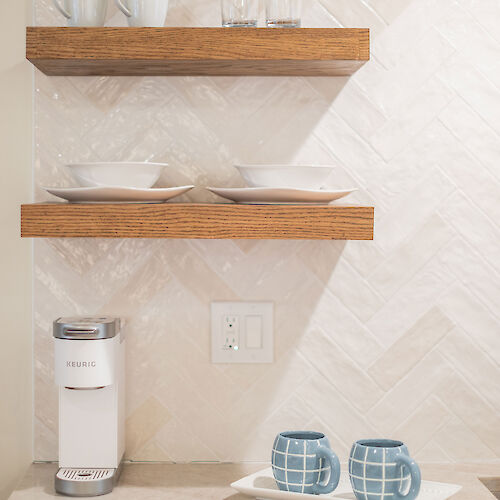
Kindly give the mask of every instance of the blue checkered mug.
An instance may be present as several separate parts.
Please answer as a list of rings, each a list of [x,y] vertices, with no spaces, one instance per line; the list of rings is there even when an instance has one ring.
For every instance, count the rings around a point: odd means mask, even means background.
[[[313,494],[324,494],[332,492],[337,487],[340,477],[340,463],[336,454],[332,451],[327,437],[323,433],[306,431],[281,432],[275,439],[272,452],[272,467],[274,477],[280,490],[293,492]]]
[[[352,447],[349,460],[349,474],[352,487],[357,500],[415,500],[420,490],[421,480],[421,474],[418,465],[409,455],[407,447],[402,442],[385,439],[369,439],[357,441]]]

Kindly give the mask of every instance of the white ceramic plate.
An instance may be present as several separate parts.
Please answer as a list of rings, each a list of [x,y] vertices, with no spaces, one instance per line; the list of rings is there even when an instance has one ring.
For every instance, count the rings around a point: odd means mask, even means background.
[[[242,203],[271,204],[294,203],[321,203],[325,204],[344,197],[358,189],[338,190],[317,190],[286,188],[223,188],[207,187],[208,190],[222,197],[233,201]]]
[[[166,188],[141,189],[124,187],[102,187],[68,188],[51,188],[45,187],[44,189],[53,195],[71,202],[89,203],[110,202],[150,203],[161,203],[180,195],[194,188],[194,185]]]
[[[163,163],[133,162],[95,162],[91,163],[68,164],[67,167],[77,182],[83,187],[119,186],[145,189],[152,187],[160,177],[162,170],[168,165]]]
[[[303,494],[283,491],[279,490],[274,479],[271,466],[266,469],[243,478],[231,484],[231,487],[239,492],[261,500],[276,499],[276,500],[295,499],[304,499],[317,500],[321,498],[336,500],[356,500],[351,487],[349,476],[347,472],[342,473],[337,489],[332,493],[324,495]],[[445,500],[449,498],[461,489],[459,485],[426,481],[422,481],[420,492],[418,496],[418,500]]]
[[[241,175],[245,180],[249,187],[272,187],[277,188],[287,186],[285,187],[300,189],[319,189],[323,187],[334,168],[333,166],[313,165],[234,165]]]

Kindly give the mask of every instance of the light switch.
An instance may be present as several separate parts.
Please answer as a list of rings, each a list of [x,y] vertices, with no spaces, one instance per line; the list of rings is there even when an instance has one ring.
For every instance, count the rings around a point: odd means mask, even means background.
[[[211,347],[213,363],[272,363],[274,357],[273,320],[273,303],[269,302],[212,302],[211,307]]]
[[[245,316],[245,331],[246,347],[250,349],[262,349],[262,316],[253,315],[251,316]]]

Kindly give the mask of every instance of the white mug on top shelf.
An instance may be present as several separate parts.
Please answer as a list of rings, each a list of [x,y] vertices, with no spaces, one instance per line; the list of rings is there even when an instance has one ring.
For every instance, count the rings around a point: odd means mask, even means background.
[[[68,20],[68,25],[74,27],[93,27],[104,26],[106,18],[107,6],[107,0],[53,0],[53,2],[58,11]]]
[[[162,27],[164,26],[168,8],[168,0],[115,0],[115,2],[118,7],[128,18],[128,23],[130,27]]]

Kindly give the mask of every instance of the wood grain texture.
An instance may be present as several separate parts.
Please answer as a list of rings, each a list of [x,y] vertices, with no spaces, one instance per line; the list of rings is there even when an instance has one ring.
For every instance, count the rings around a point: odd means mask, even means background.
[[[331,76],[352,74],[370,58],[369,29],[327,28],[274,29],[262,28],[75,28],[27,27],[26,58],[47,75],[62,75],[73,76],[100,75],[130,76],[139,75],[292,75]]]
[[[174,238],[197,239],[314,239],[373,240],[374,207],[323,205],[252,205],[222,204],[93,204],[41,203],[21,205],[21,237],[89,237],[112,238]]]

